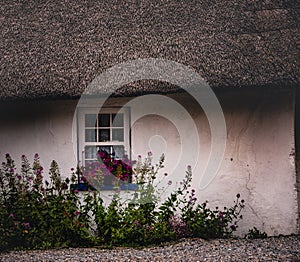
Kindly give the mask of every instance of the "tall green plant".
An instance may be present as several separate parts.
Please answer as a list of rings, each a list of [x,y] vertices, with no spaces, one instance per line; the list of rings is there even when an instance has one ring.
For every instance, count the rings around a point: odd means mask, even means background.
[[[237,227],[237,223],[242,217],[240,213],[244,206],[244,202],[238,194],[233,206],[222,210],[209,208],[206,202],[202,204],[197,204],[195,190],[191,189],[192,174],[191,167],[188,167],[184,178],[163,203],[159,197],[163,189],[159,188],[159,182],[167,177],[161,172],[164,167],[164,154],[157,164],[152,164],[152,156],[150,152],[144,160],[140,157],[132,169],[132,181],[137,184],[137,190],[132,192],[132,197],[125,201],[120,196],[119,190],[116,190],[110,203],[105,205],[100,193],[96,191],[89,191],[80,193],[76,190],[69,190],[70,184],[74,184],[77,178],[76,171],[72,170],[71,178],[62,178],[57,161],[52,161],[49,173],[49,180],[45,181],[43,177],[44,170],[40,163],[39,155],[35,154],[32,166],[26,157],[22,156],[22,162],[20,172],[16,172],[15,162],[7,153],[0,169],[0,250],[26,248],[45,248],[100,245],[147,245],[172,240],[176,240],[182,237],[198,237],[205,238],[230,237]]]
[[[24,155],[22,158],[21,173],[16,173],[14,162],[8,153],[6,156],[6,162],[3,162],[0,171],[0,212],[1,216],[0,221],[0,249],[28,248],[45,248],[63,246],[77,246],[90,243],[88,216],[80,205],[80,200],[78,195],[68,190],[69,179],[63,180],[60,174],[57,163],[53,161],[50,168],[50,181],[43,182],[43,168],[40,164],[39,157],[36,153],[34,157],[33,164],[31,167],[28,160]]]

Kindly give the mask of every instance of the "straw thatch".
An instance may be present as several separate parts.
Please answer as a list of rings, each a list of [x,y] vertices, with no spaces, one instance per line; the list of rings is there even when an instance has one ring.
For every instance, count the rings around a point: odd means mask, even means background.
[[[300,5],[298,0],[245,0],[219,1],[211,0],[173,1],[140,0],[124,1],[116,0],[70,1],[2,0],[0,7],[0,26],[1,30],[0,45],[0,74],[1,78],[0,99],[55,97],[78,97],[90,81],[106,69],[121,62],[125,62],[132,59],[152,57],[173,60],[195,68],[214,88],[275,85],[284,87],[299,84],[299,29]],[[142,93],[144,86],[140,85],[134,89]]]

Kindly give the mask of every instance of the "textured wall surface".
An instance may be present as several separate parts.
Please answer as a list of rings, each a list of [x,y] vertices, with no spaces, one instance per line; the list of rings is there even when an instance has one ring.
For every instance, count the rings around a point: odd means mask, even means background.
[[[196,190],[200,202],[208,201],[212,207],[217,206],[221,208],[225,205],[230,207],[236,194],[240,193],[246,204],[243,214],[244,218],[240,223],[240,233],[244,233],[251,227],[255,226],[271,235],[297,233],[297,224],[298,212],[294,152],[294,110],[292,93],[274,93],[256,94],[245,92],[238,94],[221,95],[221,104],[223,108],[227,127],[227,144],[223,162],[215,179],[204,190],[200,190],[198,185],[209,157],[211,142],[210,129],[204,113],[193,103],[189,99],[182,97],[177,99],[188,109],[196,123],[199,132],[200,148],[200,155],[198,163],[193,172],[193,186]],[[133,126],[133,144],[133,148],[151,148],[148,143],[150,135],[155,135],[159,129],[166,143],[161,143],[166,149],[166,167],[172,169],[175,162],[179,160],[178,153],[181,148],[190,149],[181,143],[177,128],[169,121],[157,116],[149,116],[139,119]],[[183,171],[175,174],[175,182],[185,175]],[[190,131],[188,125],[186,131]]]
[[[39,154],[41,158],[41,162],[45,169],[49,167],[52,160],[55,159],[59,164],[64,175],[68,175],[71,167],[76,167],[76,157],[73,150],[72,133],[72,120],[77,101],[34,101],[30,102],[21,102],[1,103],[0,124],[0,154],[2,159],[6,153],[10,153],[17,163],[20,163],[21,155],[25,154],[28,158],[32,160],[35,153]],[[47,170],[44,175],[47,176]]]
[[[209,157],[211,142],[211,135],[209,125],[204,113],[198,105],[187,96],[178,94],[169,96],[184,106],[191,116],[199,134],[199,144],[185,139],[193,136],[189,133],[194,129],[187,125],[185,114],[179,111],[169,111],[169,118],[153,114],[141,117],[141,111],[135,111],[139,105],[128,99],[116,98],[110,101],[110,105],[120,105],[128,102],[132,107],[132,139],[133,155],[145,155],[149,150],[166,153],[166,169],[162,172],[168,172],[172,180],[180,179],[184,172],[174,171],[174,163],[178,163],[181,157],[178,152],[199,147],[199,160],[193,171],[193,184],[200,202],[208,200],[212,207],[217,206],[221,208],[232,204],[238,192],[246,202],[246,207],[243,213],[244,218],[240,223],[240,233],[246,232],[249,228],[255,226],[271,235],[296,233],[298,213],[294,152],[294,96],[293,92],[275,90],[257,93],[247,91],[219,94],[220,102],[224,112],[227,129],[227,146],[220,170],[214,180],[203,190],[198,189],[198,183]],[[77,101],[73,100],[62,101],[41,101],[0,103],[0,150],[1,160],[7,151],[18,161],[23,153],[32,158],[34,153],[38,152],[45,167],[49,166],[52,159],[57,159],[64,176],[68,176],[70,168],[76,166],[76,153],[73,149],[72,132],[72,123]],[[183,127],[178,126],[179,121],[183,123]]]

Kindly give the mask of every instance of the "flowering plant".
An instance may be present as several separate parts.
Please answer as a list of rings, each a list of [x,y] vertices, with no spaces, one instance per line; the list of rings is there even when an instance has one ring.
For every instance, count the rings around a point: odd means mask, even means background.
[[[97,154],[97,161],[89,162],[82,168],[82,181],[87,182],[92,186],[118,185],[120,181],[125,182],[132,182],[132,175],[133,171],[132,166],[135,162],[128,159],[128,156],[125,155],[122,159],[116,159],[110,154],[103,150],[100,150]]]
[[[209,208],[206,201],[200,205],[196,203],[196,191],[191,189],[192,171],[190,166],[187,167],[186,175],[164,202],[160,202],[160,191],[156,187],[155,180],[164,179],[167,175],[158,171],[163,168],[164,155],[157,164],[153,165],[151,153],[143,160],[140,156],[133,170],[132,167],[133,161],[116,160],[107,154],[99,152],[99,160],[96,166],[104,164],[115,179],[122,182],[131,180],[138,185],[131,198],[126,201],[120,197],[118,189],[108,207],[104,202],[99,191],[86,191],[79,195],[79,190],[68,190],[69,186],[75,183],[76,179],[75,171],[72,167],[72,177],[62,178],[56,161],[52,161],[49,171],[49,179],[45,180],[43,176],[44,172],[39,160],[39,156],[35,154],[32,166],[24,155],[22,158],[22,165],[19,173],[16,168],[13,160],[8,153],[5,160],[0,167],[0,252],[4,250],[26,248],[30,249],[64,247],[111,245],[145,245],[154,244],[186,237],[216,238],[229,237],[236,231],[238,221],[243,217],[239,214],[244,207],[244,202],[238,193],[233,206],[222,210]],[[97,170],[100,176],[105,178],[104,167],[99,166],[90,172]]]
[[[14,161],[9,154],[6,154],[5,160],[0,167],[0,252],[5,249],[28,248],[44,248],[66,246],[73,246],[86,245],[91,243],[91,236],[89,232],[89,218],[88,211],[81,205],[79,196],[74,192],[68,190],[69,184],[75,182],[76,177],[66,178],[62,178],[56,161],[52,161],[49,171],[49,180],[44,180],[43,174],[44,170],[40,163],[40,159],[38,154],[34,155],[33,163],[31,166],[26,156],[22,155],[20,172],[17,171]]]

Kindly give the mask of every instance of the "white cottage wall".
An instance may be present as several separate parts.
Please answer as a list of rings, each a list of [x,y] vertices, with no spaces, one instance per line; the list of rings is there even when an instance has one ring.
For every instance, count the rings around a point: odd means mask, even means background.
[[[193,186],[197,191],[197,196],[200,202],[208,200],[212,207],[231,206],[237,192],[245,199],[246,207],[243,213],[244,218],[240,223],[239,233],[243,234],[251,227],[255,226],[271,235],[297,233],[298,210],[296,184],[294,153],[294,95],[293,91],[272,90],[263,92],[237,91],[217,94],[224,112],[227,128],[227,145],[224,158],[219,172],[210,185],[202,191],[198,189],[198,181],[205,168],[210,153],[210,129],[204,113],[194,101],[184,94],[169,95],[169,98],[174,99],[185,107],[192,117],[199,133],[200,149],[200,157],[198,163],[193,171]],[[20,155],[25,154],[31,158],[36,152],[40,154],[43,165],[47,167],[54,158],[58,162],[65,177],[70,173],[70,168],[76,166],[76,154],[73,150],[72,131],[72,123],[77,101],[73,100],[53,101],[3,102],[0,106],[0,154],[4,159],[4,154],[8,151],[19,164]],[[166,154],[166,172],[172,173],[173,164],[178,161],[178,150],[185,147],[182,143],[181,134],[173,121],[162,116],[151,114],[140,118],[132,106],[132,146],[134,155],[140,154],[145,155],[147,151],[151,150],[151,145],[161,144]],[[132,99],[126,98],[113,98],[107,105],[123,105]],[[182,119],[183,115],[174,114],[173,116]],[[184,169],[176,175],[183,176]],[[170,179],[177,179],[175,175],[170,175]],[[190,127],[186,126],[187,134]]]
[[[191,114],[197,126],[200,139],[200,157],[197,165],[193,172],[193,187],[200,202],[209,201],[211,207],[231,206],[237,193],[240,193],[246,204],[239,230],[240,234],[246,233],[250,227],[255,226],[271,235],[288,234],[297,233],[298,208],[297,199],[294,151],[294,92],[287,92],[281,91],[269,91],[256,93],[250,92],[236,92],[218,95],[224,112],[227,128],[227,143],[224,160],[216,177],[206,189],[199,190],[198,184],[208,159],[210,151],[210,131],[207,119],[201,109],[190,98],[183,95],[175,95],[171,96],[182,104]],[[166,156],[166,167],[172,170],[172,164],[176,163],[179,150],[183,147],[178,136],[178,131],[169,121],[157,116],[149,116],[138,120],[133,126],[133,148],[146,148],[150,150],[148,141],[150,136],[160,132],[166,141],[177,141],[177,145],[163,146],[167,149]],[[175,175],[175,181],[184,174],[183,170]]]
[[[76,167],[76,156],[73,149],[72,132],[72,122],[77,100],[72,100],[68,101],[62,100],[56,101],[30,101],[24,102],[18,101],[0,103],[0,153],[1,159],[4,159],[5,153],[9,153],[16,162],[18,168],[20,165],[20,160],[23,153],[32,161],[34,154],[37,153],[40,155],[41,162],[45,169],[44,177],[47,177],[50,164],[53,159],[58,162],[61,170],[65,176],[70,175],[70,168]]]

